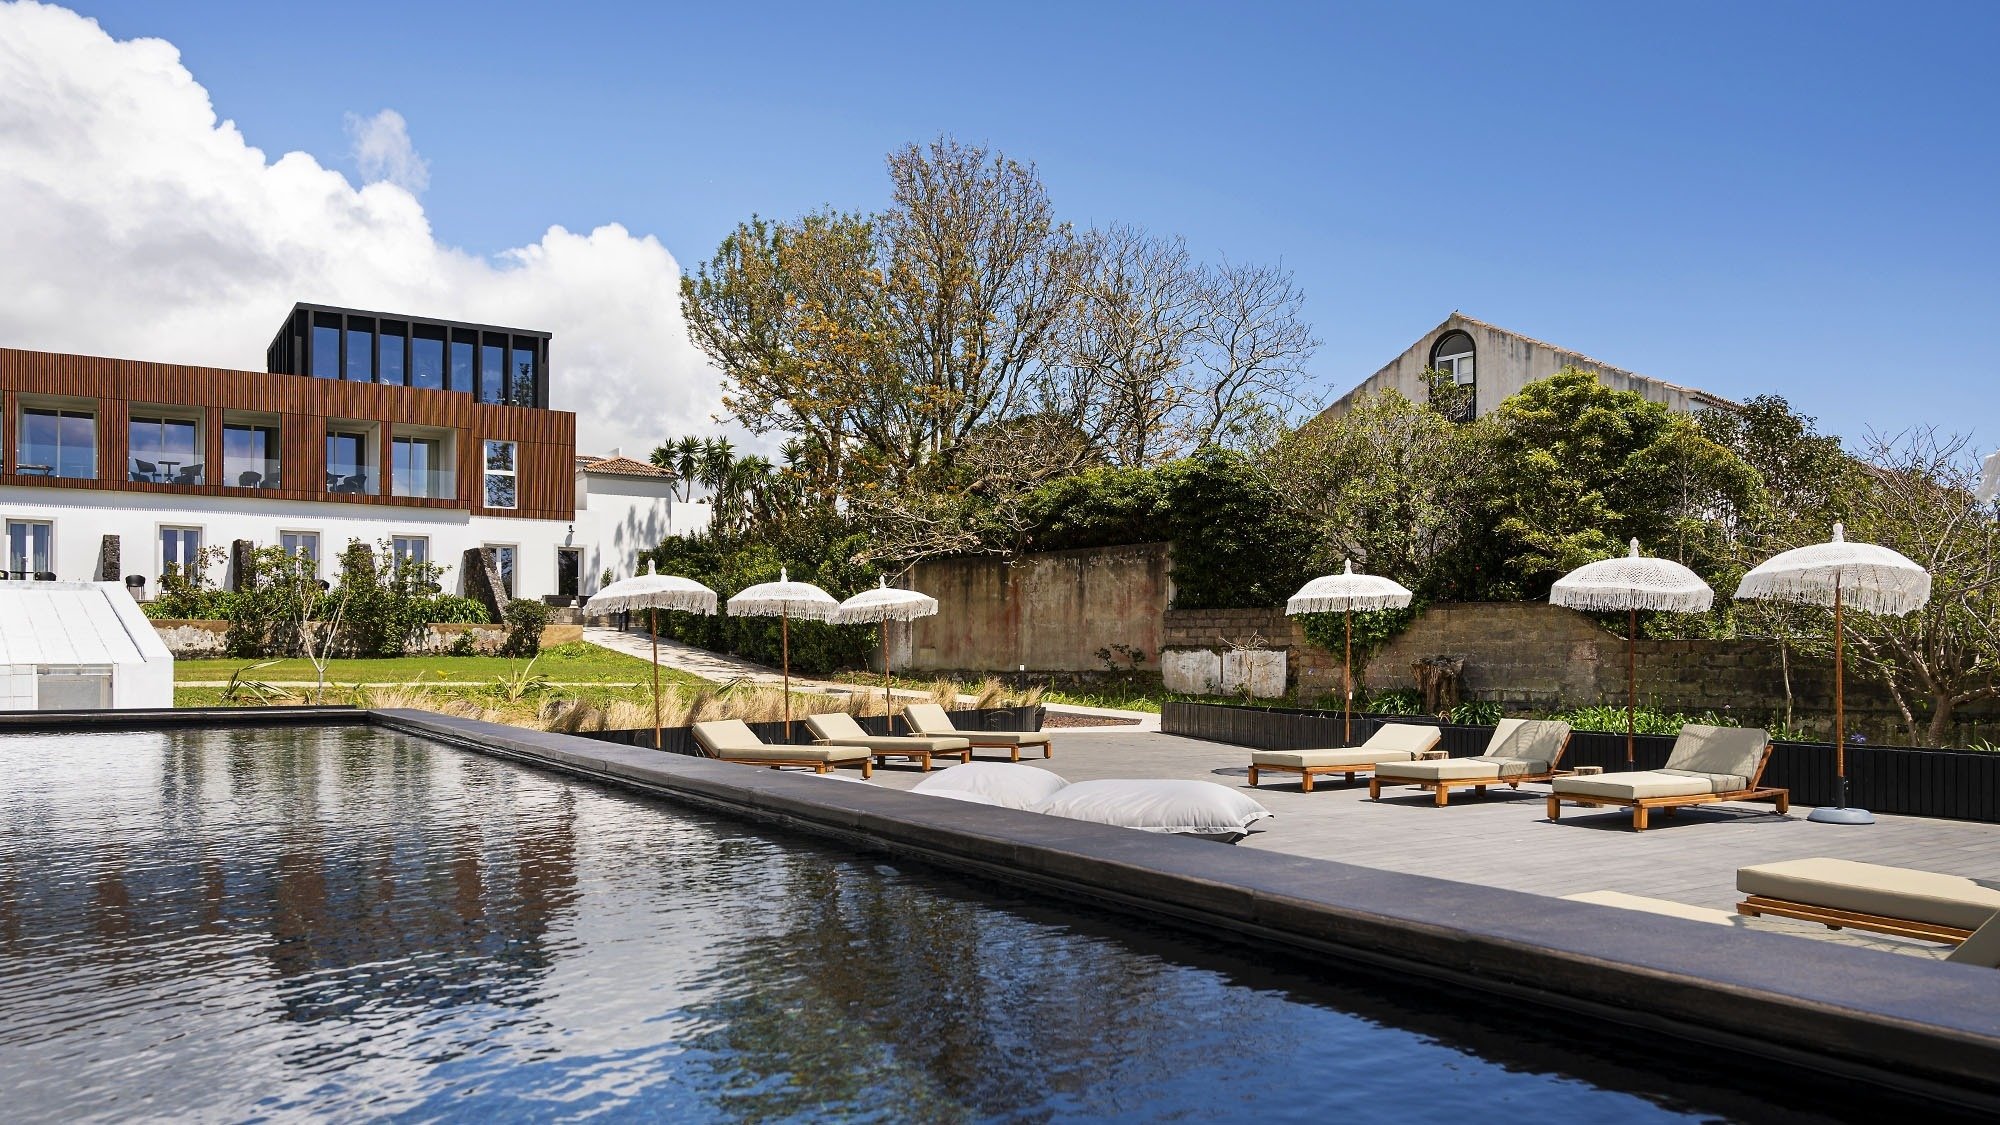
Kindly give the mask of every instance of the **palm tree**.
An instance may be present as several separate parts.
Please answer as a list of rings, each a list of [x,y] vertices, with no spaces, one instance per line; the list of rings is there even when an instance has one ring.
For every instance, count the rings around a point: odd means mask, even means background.
[[[682,492],[681,498],[684,503],[690,500],[699,469],[702,452],[702,442],[692,435],[687,435],[674,444],[671,451],[671,464],[665,466],[676,472]]]

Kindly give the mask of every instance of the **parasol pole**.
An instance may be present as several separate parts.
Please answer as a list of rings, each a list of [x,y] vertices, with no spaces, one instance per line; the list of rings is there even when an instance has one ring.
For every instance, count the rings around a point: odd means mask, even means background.
[[[1351,604],[1344,611],[1345,642],[1344,647],[1344,685],[1345,703],[1344,744],[1353,746],[1351,727],[1352,721],[1352,701],[1353,697],[1351,669],[1351,620],[1352,612]]]
[[[885,715],[890,723],[890,728],[893,733],[893,711],[891,689],[892,676],[890,664],[890,649],[888,643],[888,620],[884,619],[880,624],[882,649],[884,662],[884,681]]]
[[[781,658],[783,681],[784,705],[784,717],[786,725],[786,738],[791,739],[790,722],[789,671],[789,643],[788,610],[781,610]]]
[[[1840,808],[1846,808],[1848,804],[1848,785],[1844,765],[1845,738],[1844,733],[1844,690],[1843,683],[1844,649],[1842,591],[1841,577],[1836,571],[1833,603],[1836,650],[1834,694],[1835,710],[1834,736]]]
[[[652,676],[655,747],[656,751],[662,749],[661,703],[660,696],[657,621],[657,608],[649,605],[649,630],[652,640]]]
[[[1628,612],[1628,702],[1627,761],[1628,771],[1634,769],[1635,715],[1636,687],[1636,608],[1630,608]]]

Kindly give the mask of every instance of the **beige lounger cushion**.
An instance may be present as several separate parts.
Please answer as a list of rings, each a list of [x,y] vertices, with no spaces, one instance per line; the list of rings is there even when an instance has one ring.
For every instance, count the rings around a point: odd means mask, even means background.
[[[903,750],[943,753],[965,751],[971,744],[962,737],[887,736],[870,734],[844,711],[809,716],[805,722],[815,737],[826,742],[854,746],[862,746],[879,751],[891,752]]]
[[[1597,797],[1629,801],[1653,798],[1692,796],[1715,793],[1714,782],[1708,775],[1657,770],[1628,772],[1584,777],[1566,777],[1555,779],[1552,784],[1553,795],[1560,796]]]
[[[1041,732],[973,731],[961,732],[964,738],[984,743],[1015,746],[1038,745],[1049,742],[1051,737]]]
[[[856,746],[812,745],[765,745],[763,746],[726,749],[715,752],[717,758],[739,761],[827,762],[832,763],[860,760],[871,757],[871,751],[867,747]]]
[[[712,755],[729,751],[762,749],[765,745],[743,721],[734,719],[694,723],[691,732],[697,743]]]
[[[1683,725],[1663,772],[1704,775],[1713,782],[1711,792],[1727,792],[1749,788],[1764,750],[1771,740],[1768,732],[1757,728],[1730,728],[1693,724]]]
[[[1498,722],[1487,746],[1480,757],[1486,759],[1504,759],[1540,763],[1539,767],[1528,772],[1545,773],[1560,756],[1572,729],[1569,723],[1553,720],[1503,719]]]
[[[1429,761],[1417,761],[1402,763],[1387,763],[1376,770],[1376,775],[1383,780],[1407,780],[1421,782],[1474,780],[1487,777],[1499,782],[1508,778],[1547,773],[1550,767],[1548,762],[1505,758],[1470,757]]]
[[[721,720],[694,724],[691,729],[694,738],[710,755],[719,758],[759,761],[841,762],[867,758],[871,755],[866,748],[857,746],[801,746],[764,744],[742,720]]]
[[[1839,910],[1976,930],[2000,912],[2000,892],[1965,877],[1830,858],[1808,858],[1738,868],[1736,886],[1742,893]]]
[[[1367,766],[1382,762],[1408,762],[1418,753],[1433,749],[1442,736],[1438,727],[1397,723],[1384,724],[1359,747],[1298,751],[1253,751],[1252,764],[1294,768],[1342,766]]]
[[[909,704],[904,713],[904,717],[913,729],[926,735],[948,735],[957,733],[947,713],[943,707],[933,703]]]
[[[1252,761],[1254,765],[1295,768],[1352,766],[1358,768],[1366,768],[1380,763],[1395,762],[1406,762],[1412,757],[1409,751],[1364,748],[1308,751],[1252,751]]]

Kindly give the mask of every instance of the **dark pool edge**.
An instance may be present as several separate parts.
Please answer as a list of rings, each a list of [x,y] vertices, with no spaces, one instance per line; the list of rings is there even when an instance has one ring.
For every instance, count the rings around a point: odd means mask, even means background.
[[[1357,963],[1671,1035],[1986,1111],[2000,1111],[2000,972],[1574,903],[1551,898],[1262,851],[1242,850],[791,774],[760,770],[420,712],[378,710],[367,717],[388,729],[877,849],[1198,930],[1218,930],[1340,962]]]
[[[60,733],[84,730],[104,731],[170,728],[254,725],[364,725],[372,722],[370,711],[347,705],[321,705],[317,706],[287,706],[0,712],[0,733]]]

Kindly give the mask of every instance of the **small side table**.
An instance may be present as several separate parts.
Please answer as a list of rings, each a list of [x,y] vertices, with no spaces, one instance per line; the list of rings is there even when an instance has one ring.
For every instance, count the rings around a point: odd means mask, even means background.
[[[1601,775],[1604,771],[1603,767],[1599,766],[1580,766],[1569,772],[1579,776],[1584,776]]]
[[[1416,754],[1414,760],[1424,761],[1431,760],[1440,760],[1449,757],[1448,752],[1441,750],[1433,749],[1431,750],[1421,751]]]

